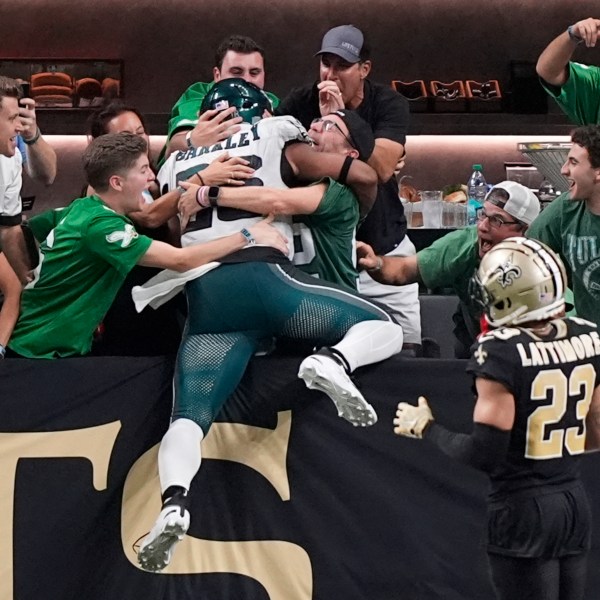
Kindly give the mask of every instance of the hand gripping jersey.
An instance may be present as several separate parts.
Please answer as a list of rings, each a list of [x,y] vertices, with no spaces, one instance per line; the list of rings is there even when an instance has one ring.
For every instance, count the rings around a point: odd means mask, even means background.
[[[186,180],[195,173],[202,170],[226,151],[232,156],[240,156],[249,161],[251,167],[255,169],[254,177],[246,182],[245,186],[261,186],[279,188],[286,188],[281,175],[282,154],[287,143],[295,141],[309,142],[306,131],[295,118],[287,116],[262,119],[254,125],[241,122],[241,130],[223,142],[210,146],[173,153],[160,170],[158,177],[162,193],[176,188],[179,181]],[[198,213],[195,220],[190,222],[182,236],[182,245],[186,246],[200,243],[226,236],[251,226],[262,219],[263,215],[231,208],[217,207],[210,209],[205,209]],[[293,252],[293,241],[291,218],[279,216],[274,225],[289,239],[290,257]]]
[[[600,382],[600,336],[595,324],[576,318],[567,318],[552,321],[556,331],[554,335],[542,338],[537,336],[529,329],[513,327],[494,330],[480,337],[466,370],[475,376],[495,380],[505,385],[515,398],[515,417],[507,459],[492,475],[492,499],[502,498],[509,493],[544,488],[559,489],[563,485],[569,485],[578,477],[579,459],[585,448],[586,426],[585,421],[594,389]]]

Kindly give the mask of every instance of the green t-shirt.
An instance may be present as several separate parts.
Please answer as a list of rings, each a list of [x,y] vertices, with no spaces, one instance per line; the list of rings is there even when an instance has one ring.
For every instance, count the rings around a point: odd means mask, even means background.
[[[461,355],[467,356],[469,347],[475,340],[476,335],[480,332],[479,320],[482,313],[481,308],[473,303],[469,293],[469,283],[480,263],[478,247],[477,226],[470,226],[449,233],[435,241],[432,245],[419,251],[417,255],[418,268],[421,279],[428,289],[445,288],[451,288],[460,299],[459,305],[453,319],[455,325],[454,332],[457,339],[462,345]]]
[[[327,190],[316,211],[308,215],[301,215],[294,217],[294,253],[293,262],[297,267],[310,274],[356,291],[358,275],[355,264],[355,234],[359,219],[359,211],[358,200],[350,188],[329,178]]]
[[[600,124],[600,68],[573,62],[569,62],[569,78],[562,87],[553,86],[542,80],[542,84],[545,89],[554,99],[566,115],[577,125]]]
[[[106,313],[128,273],[149,248],[153,240],[138,234],[130,220],[109,208],[96,195],[76,200],[66,208],[42,214],[29,220],[32,231],[38,240],[42,239],[40,263],[35,272],[35,280],[22,291],[21,313],[8,346],[22,356],[33,358],[49,358],[82,355],[90,351],[94,331]]]
[[[198,121],[198,112],[205,96],[215,83],[213,82],[208,83],[198,82],[189,87],[180,97],[172,108],[167,131],[167,142],[176,133],[181,130],[185,130],[194,128]],[[273,93],[265,92],[272,104],[274,110],[279,104],[279,100]],[[162,166],[165,159],[166,145],[161,151],[158,161],[158,167]]]
[[[547,206],[534,221],[527,231],[526,236],[544,242],[560,255],[567,268],[570,286],[573,291],[575,309],[578,316],[600,325],[600,216],[592,213],[588,210],[584,201],[570,199],[568,193],[564,193]]]
[[[417,253],[417,258],[420,277],[428,289],[445,288],[452,288],[458,297],[468,305],[470,299],[468,291],[469,282],[480,262],[478,250],[477,227],[471,226],[451,232],[440,238],[428,247],[421,250]]]

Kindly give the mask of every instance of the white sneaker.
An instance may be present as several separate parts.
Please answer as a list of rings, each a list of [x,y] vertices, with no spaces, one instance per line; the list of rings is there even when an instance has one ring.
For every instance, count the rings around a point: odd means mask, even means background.
[[[152,572],[158,572],[165,568],[170,562],[175,545],[182,540],[189,527],[190,521],[190,515],[188,511],[176,505],[171,505],[163,508],[153,528],[142,542],[138,556],[138,561],[143,569]]]
[[[334,403],[340,416],[356,426],[366,427],[377,423],[377,415],[373,407],[365,400],[343,368],[337,361],[324,355],[318,353],[309,356],[301,363],[298,374],[309,389],[314,389],[324,392]]]

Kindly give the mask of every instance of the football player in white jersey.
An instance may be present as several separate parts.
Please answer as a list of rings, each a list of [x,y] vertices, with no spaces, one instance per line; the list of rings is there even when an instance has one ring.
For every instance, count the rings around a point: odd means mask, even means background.
[[[175,401],[171,424],[162,441],[159,452],[159,470],[163,507],[154,527],[142,542],[138,558],[142,568],[159,572],[170,562],[174,546],[186,533],[190,520],[188,492],[201,463],[200,444],[225,401],[237,386],[252,355],[277,336],[309,341],[324,348],[303,360],[298,373],[307,386],[324,392],[332,399],[339,415],[356,426],[370,426],[378,420],[375,411],[356,388],[348,375],[357,367],[385,359],[402,350],[402,330],[385,311],[357,294],[318,280],[296,269],[282,253],[259,245],[248,234],[248,246],[219,261],[214,269],[188,282],[186,288],[189,309],[188,324],[179,352],[175,376]],[[159,182],[167,188],[188,177],[202,165],[225,151],[233,155],[244,156],[254,169],[254,185],[285,186],[282,156],[286,144],[306,140],[306,132],[295,120],[288,117],[263,119],[265,112],[271,112],[268,98],[255,86],[239,79],[219,81],[203,101],[202,110],[235,106],[244,123],[241,130],[224,142],[208,148],[194,148],[172,155],[159,174]],[[225,236],[233,224],[237,231],[260,219],[261,215],[218,206],[219,189],[203,186],[197,191],[198,204],[211,209],[203,211],[189,224],[182,237],[182,245]],[[340,173],[345,164],[345,157],[313,152],[307,143],[292,146],[286,156],[293,171],[314,178]],[[288,220],[281,220],[280,228],[292,238]]]

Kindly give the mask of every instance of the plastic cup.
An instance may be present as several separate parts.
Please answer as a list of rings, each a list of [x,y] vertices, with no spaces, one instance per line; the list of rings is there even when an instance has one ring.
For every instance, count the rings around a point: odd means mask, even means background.
[[[454,216],[455,224],[454,226],[457,228],[462,228],[467,226],[467,207],[466,203],[454,203],[455,208],[455,212]]]
[[[423,226],[426,228],[441,228],[442,224],[442,214],[443,204],[441,191],[421,191],[420,195],[422,203],[423,221]]]
[[[456,207],[454,203],[448,202],[443,202],[442,213],[442,228],[455,228],[455,219]]]
[[[409,202],[404,205],[404,210],[408,228],[419,228],[423,226],[422,202]]]

